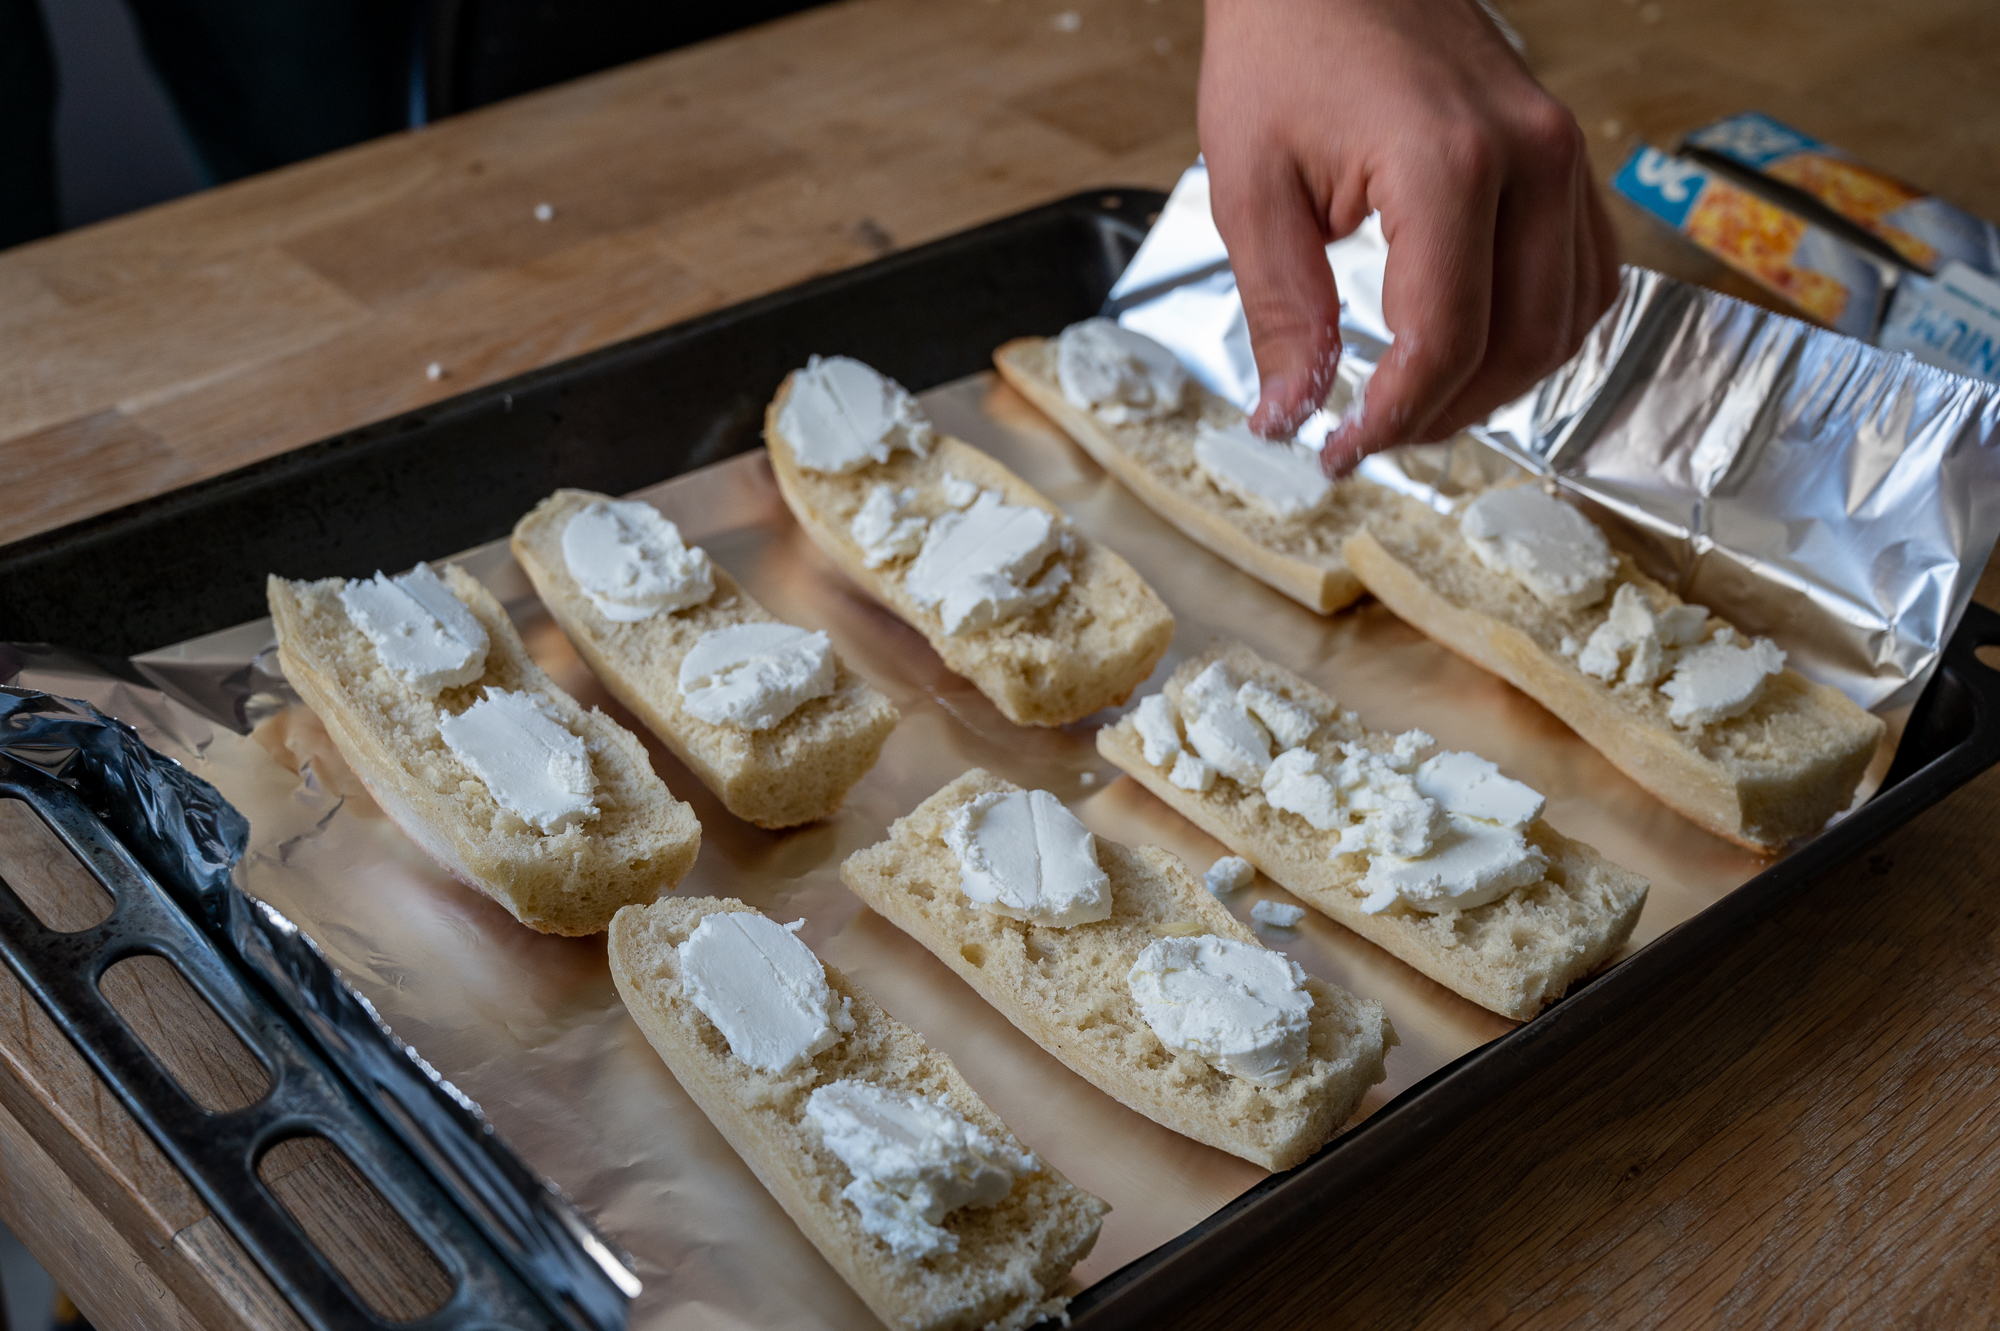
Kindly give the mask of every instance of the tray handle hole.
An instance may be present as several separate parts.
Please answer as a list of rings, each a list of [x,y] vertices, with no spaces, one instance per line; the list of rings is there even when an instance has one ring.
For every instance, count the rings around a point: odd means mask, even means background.
[[[453,1293],[453,1279],[417,1235],[339,1148],[323,1136],[309,1135],[278,1141],[258,1159],[258,1177],[313,1244],[372,1312],[385,1321],[402,1322],[421,1318],[443,1306]]]
[[[270,1078],[264,1066],[173,962],[160,955],[144,954],[125,958],[104,971],[98,989],[130,1029],[194,1102],[208,1112],[231,1112],[259,1102],[270,1091]]]
[[[99,880],[68,848],[29,805],[17,798],[0,799],[0,876],[45,928],[58,932],[79,932],[103,922],[114,910],[114,900]]]

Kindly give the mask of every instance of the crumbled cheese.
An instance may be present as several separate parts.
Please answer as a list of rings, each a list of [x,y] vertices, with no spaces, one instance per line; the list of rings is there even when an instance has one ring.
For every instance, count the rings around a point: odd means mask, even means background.
[[[1416,790],[1451,814],[1457,814],[1524,828],[1542,814],[1545,804],[1544,798],[1527,784],[1502,776],[1496,764],[1475,754],[1459,751],[1442,751],[1418,766],[1413,779]]]
[[[788,1073],[837,1043],[854,1025],[849,1001],[835,996],[828,985],[822,963],[796,935],[804,920],[783,926],[755,912],[724,912],[706,915],[677,949],[683,995],[721,1031],[734,1057],[763,1074]]]
[[[955,509],[962,509],[975,501],[979,493],[979,486],[975,483],[955,475],[947,474],[941,483],[942,494],[948,507]]]
[[[1236,702],[1261,723],[1281,749],[1291,749],[1303,744],[1309,739],[1317,724],[1312,714],[1263,685],[1253,681],[1244,683],[1238,690]]]
[[[1109,879],[1099,864],[1094,837],[1054,795],[1041,789],[981,793],[959,809],[945,835],[946,844],[960,859],[960,888],[966,896],[996,914],[1061,928],[1108,918],[1113,907]]]
[[[1204,793],[1211,788],[1216,776],[1215,769],[1195,754],[1181,751],[1168,778],[1171,785],[1197,793]]]
[[[573,514],[563,529],[561,544],[568,572],[598,611],[614,622],[640,622],[662,612],[670,613],[707,601],[714,591],[713,572],[705,551],[684,546],[677,526],[650,505],[639,501],[594,501]]]
[[[1067,401],[1082,410],[1090,411],[1109,424],[1116,424],[1153,419],[1177,411],[1183,399],[1188,378],[1172,352],[1162,344],[1101,317],[1069,326],[1056,340],[1057,379]]]
[[[1318,452],[1297,441],[1267,441],[1254,434],[1245,422],[1219,429],[1204,421],[1197,424],[1193,450],[1200,468],[1219,489],[1282,519],[1293,519],[1316,511],[1332,491],[1332,482],[1323,474]]]
[[[778,425],[799,466],[819,472],[846,473],[870,464],[887,462],[895,451],[902,448],[923,457],[931,440],[931,427],[913,398],[902,386],[859,361],[844,356],[813,357],[795,377]]]
[[[1254,880],[1256,870],[1248,860],[1239,856],[1230,855],[1219,858],[1205,871],[1203,878],[1204,885],[1211,894],[1220,897],[1239,890]]]
[[[1278,928],[1291,928],[1296,926],[1306,913],[1303,907],[1265,899],[1254,904],[1250,913],[1255,922]]]
[[[1177,720],[1164,694],[1152,694],[1141,700],[1135,712],[1134,727],[1142,742],[1144,760],[1151,766],[1165,766],[1183,751]]]
[[[957,1251],[959,1238],[940,1223],[960,1207],[990,1207],[1008,1198],[1018,1177],[1039,1171],[1040,1162],[1010,1139],[995,1140],[938,1099],[844,1078],[814,1090],[805,1109],[829,1151],[844,1163],[852,1177],[840,1195],[857,1210],[862,1229],[882,1240],[896,1256],[909,1261]]]
[[[1547,870],[1546,854],[1526,840],[1525,831],[1542,812],[1543,797],[1525,785],[1500,775],[1496,765],[1471,753],[1446,752],[1436,755],[1417,768],[1410,783],[1441,815],[1433,821],[1427,850],[1420,856],[1380,853],[1372,854],[1363,887],[1369,892],[1361,909],[1375,914],[1400,901],[1416,909],[1434,913],[1449,909],[1470,909],[1488,903],[1517,888],[1541,881]]]
[[[1644,687],[1654,685],[1671,666],[1674,650],[1700,640],[1708,619],[1707,608],[1696,605],[1677,605],[1656,613],[1644,591],[1632,583],[1621,584],[1613,595],[1611,610],[1604,623],[1598,626],[1575,655],[1580,671],[1611,683],[1621,678],[1626,683]]]
[[[1069,548],[1068,532],[1056,518],[1038,507],[1005,504],[997,491],[983,491],[969,508],[943,513],[931,522],[918,555],[904,575],[904,588],[919,605],[937,608],[947,634],[954,635],[986,628],[1053,601],[1070,582],[1070,567],[1058,556]]]
[[[1671,700],[1668,717],[1677,727],[1694,728],[1739,716],[1757,702],[1769,677],[1784,670],[1785,653],[1767,638],[1757,638],[1746,646],[1737,646],[1732,632],[1691,649],[1679,658],[1673,676],[1660,688]]]
[[[1216,1069],[1266,1088],[1282,1085],[1307,1058],[1313,997],[1304,988],[1305,975],[1295,963],[1257,944],[1209,935],[1164,938],[1145,947],[1128,974],[1128,988],[1148,1025],[1168,1049],[1194,1053]]]
[[[1262,725],[1238,701],[1238,691],[1219,662],[1210,665],[1183,690],[1180,707],[1188,746],[1220,774],[1256,788],[1272,758],[1269,735]]]
[[[1478,560],[1494,572],[1513,577],[1541,601],[1557,609],[1577,610],[1599,602],[1616,570],[1616,561],[1602,532],[1574,507],[1548,495],[1533,483],[1485,491],[1469,504],[1459,518],[1461,533]]]
[[[1292,748],[1280,754],[1267,768],[1261,780],[1261,789],[1271,807],[1295,814],[1319,831],[1334,831],[1345,827],[1348,819],[1338,791],[1324,773],[1317,754],[1303,748]]]
[[[427,565],[421,564],[392,580],[378,571],[372,579],[351,581],[342,590],[339,597],[351,623],[371,642],[384,666],[423,696],[434,696],[444,688],[464,686],[482,676],[490,643],[482,624]]]
[[[862,549],[864,568],[875,569],[894,560],[914,555],[921,549],[930,522],[925,516],[904,512],[919,496],[914,486],[897,489],[885,484],[876,484],[850,523],[850,534]]]
[[[600,809],[591,801],[597,786],[586,743],[555,718],[542,700],[528,693],[488,687],[483,698],[458,715],[440,715],[439,732],[448,749],[486,786],[496,803],[542,833],[560,833],[599,817]]]
[[[732,625],[703,634],[683,659],[678,672],[678,687],[688,711],[703,721],[756,732],[776,727],[808,701],[833,693],[838,673],[829,635],[781,623],[757,622]]]

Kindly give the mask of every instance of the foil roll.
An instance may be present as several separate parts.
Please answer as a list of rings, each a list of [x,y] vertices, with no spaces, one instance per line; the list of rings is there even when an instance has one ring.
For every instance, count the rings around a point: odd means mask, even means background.
[[[1392,450],[1365,460],[1359,474],[1448,510],[1463,492],[1524,468],[1571,492],[1651,576],[1784,648],[1792,665],[1896,723],[1915,702],[1966,606],[2000,530],[2000,389],[1660,274],[1626,266],[1616,300],[1566,365],[1450,443]],[[1256,404],[1258,375],[1240,300],[1210,211],[1206,168],[1198,161],[1181,179],[1154,229],[1114,289],[1106,313],[1172,348],[1196,379],[1246,411]],[[1326,249],[1341,296],[1342,357],[1334,397],[1300,433],[1312,444],[1365,385],[1393,338],[1381,311],[1387,244],[1375,217]]]

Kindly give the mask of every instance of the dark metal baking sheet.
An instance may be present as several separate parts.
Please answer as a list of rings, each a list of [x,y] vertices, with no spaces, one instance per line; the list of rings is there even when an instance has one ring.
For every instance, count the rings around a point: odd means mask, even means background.
[[[260,616],[266,570],[359,575],[500,537],[518,515],[559,484],[626,492],[757,446],[763,402],[781,375],[813,351],[839,344],[920,390],[983,368],[993,346],[1013,335],[1051,332],[1098,309],[1163,196],[1125,189],[1092,192],[484,390],[0,551],[0,638],[41,638],[116,657]],[[1912,719],[1890,777],[1870,804],[1705,911],[1641,949],[1537,1018],[1415,1085],[1304,1166],[1261,1183],[1189,1232],[1092,1285],[1071,1308],[1079,1325],[1138,1325],[1197,1300],[1210,1281],[1335,1199],[1349,1201],[1379,1172],[1411,1155],[1498,1090],[1533,1076],[1733,936],[2000,758],[2000,682],[1973,651],[2000,638],[2000,617],[1974,607]]]

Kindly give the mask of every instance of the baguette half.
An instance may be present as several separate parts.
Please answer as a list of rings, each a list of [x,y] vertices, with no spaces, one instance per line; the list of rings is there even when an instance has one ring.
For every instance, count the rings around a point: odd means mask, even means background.
[[[504,610],[477,580],[455,565],[446,566],[442,580],[483,626],[490,643],[480,679],[425,698],[384,666],[370,641],[351,623],[340,600],[343,578],[300,583],[269,577],[267,591],[285,677],[321,720],[340,753],[382,809],[418,846],[462,883],[492,898],[524,924],[546,934],[581,935],[602,932],[622,906],[650,901],[677,885],[695,862],[701,828],[690,806],[675,799],[656,775],[639,740],[596,709],[585,710],[532,662]],[[462,713],[489,687],[530,692],[544,700],[565,728],[585,741],[597,785],[598,818],[556,834],[542,834],[497,804],[485,785],[446,747],[438,728],[439,712]]]
[[[1012,1192],[994,1207],[953,1210],[941,1223],[959,1238],[958,1250],[918,1260],[901,1259],[862,1226],[841,1192],[852,1176],[825,1144],[805,1113],[809,1094],[818,1086],[849,1077],[940,1100],[996,1140],[1013,1140],[1005,1126],[945,1056],[887,1013],[833,966],[825,967],[829,988],[850,1001],[854,1027],[838,1043],[791,1073],[765,1074],[734,1058],[724,1036],[682,993],[677,948],[708,914],[753,910],[736,900],[687,897],[621,910],[612,922],[607,953],[616,987],[629,1012],[683,1087],[828,1262],[888,1326],[918,1331],[988,1328],[1009,1331],[1061,1313],[1067,1298],[1054,1292],[1094,1244],[1108,1206],[1043,1162],[1038,1172],[1017,1176]]]
[[[1342,543],[1393,498],[1388,490],[1355,476],[1336,482],[1323,504],[1308,515],[1285,520],[1216,486],[1201,470],[1194,453],[1195,428],[1200,420],[1221,428],[1241,423],[1243,412],[1192,380],[1187,391],[1194,401],[1177,413],[1157,420],[1110,424],[1067,400],[1058,381],[1055,339],[1021,338],[1004,343],[993,355],[999,374],[1146,504],[1192,540],[1316,613],[1330,614],[1356,601],[1365,590],[1346,562]]]
[[[686,710],[679,686],[680,662],[704,634],[730,625],[774,621],[723,569],[710,563],[716,590],[703,604],[636,622],[611,621],[592,603],[570,573],[562,548],[563,529],[578,510],[610,496],[566,488],[549,497],[516,524],[510,547],[556,621],[596,677],[694,772],[736,816],[766,829],[790,827],[832,815],[848,791],[874,765],[899,716],[893,704],[835,657],[835,687],[829,695],[808,701],[774,727],[756,732],[706,721]]]
[[[1526,1021],[1617,952],[1636,925],[1649,883],[1537,819],[1525,834],[1549,858],[1548,876],[1480,907],[1429,914],[1399,902],[1378,914],[1362,911],[1367,860],[1361,854],[1329,855],[1339,834],[1317,831],[1301,817],[1272,807],[1261,792],[1218,774],[1208,792],[1196,793],[1170,784],[1167,768],[1147,764],[1133,715],[1098,731],[1099,752],[1172,807],[1310,905],[1462,996],[1503,1016]],[[1182,691],[1207,665],[1220,660],[1238,682],[1258,681],[1311,714],[1318,723],[1305,745],[1336,763],[1341,742],[1387,750],[1390,738],[1369,732],[1325,692],[1235,643],[1182,663],[1163,690],[1177,711]]]
[[[846,474],[826,474],[799,467],[779,424],[797,374],[788,377],[766,411],[765,436],[781,494],[808,536],[847,576],[925,636],[949,669],[970,681],[1014,723],[1056,727],[1123,701],[1150,673],[1171,643],[1174,617],[1154,591],[1122,557],[1071,528],[1075,549],[1056,557],[1068,562],[1072,581],[1048,604],[982,629],[947,635],[937,609],[919,605],[905,590],[902,576],[907,560],[870,570],[849,528],[874,486],[915,487],[920,495],[912,510],[931,518],[947,510],[941,487],[947,474],[999,492],[1007,504],[1039,508],[1065,522],[1059,509],[995,459],[962,441],[937,433],[925,457],[904,453]]]
[[[1833,688],[1808,680],[1790,667],[1767,679],[1759,699],[1742,715],[1695,730],[1676,727],[1668,717],[1669,700],[1655,686],[1605,682],[1585,674],[1559,646],[1565,637],[1583,643],[1606,617],[1617,585],[1635,583],[1659,610],[1682,602],[1619,553],[1617,574],[1603,601],[1580,611],[1560,611],[1544,604],[1513,579],[1483,566],[1465,543],[1456,521],[1410,499],[1346,543],[1348,560],[1373,593],[1405,622],[1536,699],[1641,786],[1694,823],[1749,850],[1775,855],[1795,838],[1812,835],[1848,806],[1884,733],[1884,723]]]
[[[847,858],[841,877],[859,898],[934,953],[1022,1031],[1101,1091],[1173,1130],[1272,1170],[1286,1169],[1307,1159],[1349,1120],[1368,1088],[1385,1078],[1385,1053],[1397,1038],[1381,1007],[1314,978],[1304,985],[1314,998],[1308,1059],[1283,1085],[1266,1089],[1211,1067],[1197,1055],[1166,1049],[1145,1021],[1129,991],[1127,975],[1145,947],[1172,933],[1203,933],[1262,946],[1167,850],[1096,839],[1097,856],[1111,883],[1113,914],[1103,921],[1058,928],[1002,916],[981,907],[959,891],[959,860],[943,839],[959,808],[980,794],[1019,788],[981,769],[972,769],[934,794],[891,827],[888,839]]]

